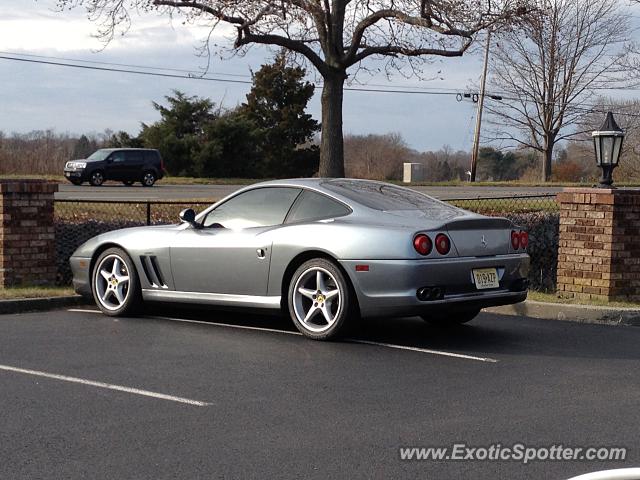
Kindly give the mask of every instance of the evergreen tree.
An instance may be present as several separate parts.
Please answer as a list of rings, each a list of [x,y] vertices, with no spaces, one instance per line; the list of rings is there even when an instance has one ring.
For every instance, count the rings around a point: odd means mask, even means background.
[[[84,159],[91,155],[97,148],[95,140],[90,140],[87,136],[83,134],[77,141],[74,146],[73,155],[73,159]]]
[[[276,57],[273,63],[264,65],[253,75],[253,85],[240,111],[261,131],[260,150],[262,160],[258,166],[260,177],[308,176],[316,172],[319,159],[319,149],[314,146],[303,147],[311,142],[314,136],[320,129],[318,122],[305,112],[308,103],[314,92],[314,85],[303,80],[307,72],[303,68],[288,66],[283,54]]]
[[[201,143],[206,125],[215,119],[217,115],[213,113],[214,104],[211,100],[194,96],[191,97],[175,89],[173,95],[165,96],[169,106],[164,106],[153,101],[154,108],[160,113],[161,119],[150,125],[142,124],[142,129],[139,136],[145,147],[159,149],[164,159],[167,171],[172,175],[197,175],[196,166],[193,160],[199,155],[201,148]]]

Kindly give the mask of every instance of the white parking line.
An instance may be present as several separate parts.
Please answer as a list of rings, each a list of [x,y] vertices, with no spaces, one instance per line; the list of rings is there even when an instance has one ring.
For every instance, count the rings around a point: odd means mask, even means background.
[[[150,391],[134,388],[95,381],[74,377],[33,370],[19,368],[6,365],[0,365],[0,370],[48,378],[63,381],[112,390],[118,391],[165,400],[201,407],[209,406],[211,403],[194,400]]]
[[[346,339],[346,341],[363,344],[381,346],[395,349],[412,351],[436,355],[472,360],[491,363],[497,363],[498,360],[486,357],[478,357],[469,355],[443,351],[419,348],[420,347],[413,347],[372,341],[356,339]]]
[[[450,357],[497,364],[498,360],[487,357],[480,357],[443,351],[379,342],[349,338],[344,340],[345,342],[379,346],[389,348],[416,352],[434,355]],[[301,336],[301,332],[258,327],[239,325],[202,321],[160,316],[144,316],[146,318],[207,325],[247,330],[261,331]],[[98,310],[78,309],[68,309],[69,312],[93,313],[102,313]]]

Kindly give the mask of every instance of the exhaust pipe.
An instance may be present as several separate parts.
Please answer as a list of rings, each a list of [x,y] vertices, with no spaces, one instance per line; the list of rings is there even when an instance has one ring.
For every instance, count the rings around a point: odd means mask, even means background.
[[[439,300],[443,299],[444,295],[444,289],[440,287],[423,287],[418,289],[416,294],[418,299],[421,301],[430,301]]]

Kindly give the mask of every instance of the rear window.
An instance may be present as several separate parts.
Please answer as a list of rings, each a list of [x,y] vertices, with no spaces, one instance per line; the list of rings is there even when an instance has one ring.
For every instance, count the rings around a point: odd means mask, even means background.
[[[324,181],[323,186],[329,190],[344,196],[360,204],[373,209],[390,212],[411,211],[419,211],[436,218],[450,218],[464,214],[462,210],[416,191],[406,188],[377,182],[346,180],[341,180]]]

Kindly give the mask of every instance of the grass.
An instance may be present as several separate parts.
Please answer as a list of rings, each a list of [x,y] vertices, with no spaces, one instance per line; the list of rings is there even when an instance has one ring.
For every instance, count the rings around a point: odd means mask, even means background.
[[[52,297],[67,296],[74,295],[74,290],[70,287],[62,287],[30,286],[28,287],[22,287],[0,288],[0,300],[36,298]]]
[[[612,307],[631,308],[640,309],[640,303],[621,301],[613,301],[609,302],[602,300],[590,300],[566,298],[560,298],[557,294],[536,292],[537,291],[529,291],[528,299],[541,302],[545,302],[563,304],[569,304],[586,305]]]

